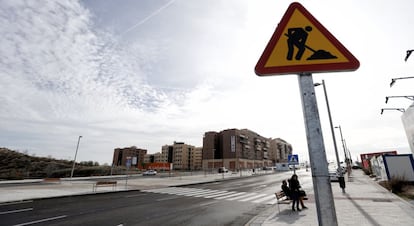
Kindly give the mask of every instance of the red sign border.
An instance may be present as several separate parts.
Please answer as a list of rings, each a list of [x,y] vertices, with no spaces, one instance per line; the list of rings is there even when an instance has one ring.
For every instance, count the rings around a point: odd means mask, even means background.
[[[266,76],[282,74],[298,74],[302,73],[325,72],[348,71],[352,71],[358,69],[360,65],[359,61],[316,19],[299,3],[295,2],[290,5],[267,45],[255,67],[255,73],[259,76]],[[297,9],[320,31],[348,60],[350,62],[317,64],[299,65],[295,65],[271,67],[264,67],[279,40],[293,13]]]

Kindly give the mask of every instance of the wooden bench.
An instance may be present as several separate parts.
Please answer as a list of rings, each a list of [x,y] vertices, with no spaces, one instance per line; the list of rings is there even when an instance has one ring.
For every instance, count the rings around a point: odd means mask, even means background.
[[[93,186],[93,191],[96,192],[98,187],[111,186],[112,186],[112,190],[115,190],[116,184],[117,186],[117,181],[97,181]]]
[[[287,197],[283,191],[278,191],[280,192],[276,192],[275,195],[277,200],[278,210],[280,214],[280,209],[279,205],[282,204],[291,204],[292,202],[292,200]]]
[[[59,178],[45,178],[44,177],[43,182],[48,183],[61,183],[61,179]]]

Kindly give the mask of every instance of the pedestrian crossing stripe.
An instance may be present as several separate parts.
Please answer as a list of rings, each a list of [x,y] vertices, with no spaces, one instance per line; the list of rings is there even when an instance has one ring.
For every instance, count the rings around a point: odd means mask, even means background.
[[[252,193],[232,191],[228,191],[207,189],[190,188],[174,187],[165,187],[167,188],[150,189],[146,190],[142,190],[142,192],[153,193],[166,194],[183,196],[201,198],[202,198],[231,201],[248,202],[265,204],[274,205],[277,201],[275,198],[274,194],[260,194],[252,192]]]

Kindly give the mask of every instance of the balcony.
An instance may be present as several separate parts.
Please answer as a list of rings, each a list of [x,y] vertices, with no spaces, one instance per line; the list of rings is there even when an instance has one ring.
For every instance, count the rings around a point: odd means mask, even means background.
[[[239,135],[240,139],[248,139],[248,136],[241,134]]]
[[[249,144],[250,142],[246,139],[240,139],[240,141],[238,142],[245,144]]]

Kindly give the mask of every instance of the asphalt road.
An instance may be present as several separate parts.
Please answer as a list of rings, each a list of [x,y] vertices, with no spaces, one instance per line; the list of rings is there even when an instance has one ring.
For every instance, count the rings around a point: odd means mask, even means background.
[[[260,212],[276,202],[274,192],[279,189],[282,181],[290,176],[291,172],[250,177],[237,179],[189,186],[175,187],[138,191],[120,192],[35,200],[31,200],[24,202],[4,205],[0,205],[0,225],[30,225],[34,224],[45,225],[168,225],[243,225]]]

